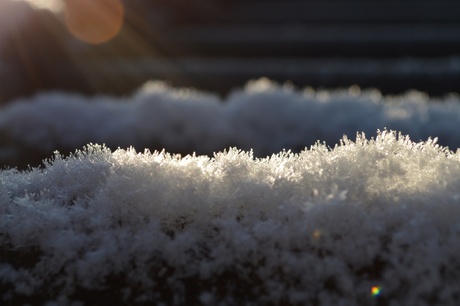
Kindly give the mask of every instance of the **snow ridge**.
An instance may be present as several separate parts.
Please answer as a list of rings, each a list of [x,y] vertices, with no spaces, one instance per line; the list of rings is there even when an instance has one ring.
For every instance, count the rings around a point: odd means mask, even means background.
[[[138,153],[133,149],[112,151],[104,146],[90,145],[68,157],[57,155],[45,163],[45,168],[25,171],[5,170],[0,172],[0,297],[7,304],[39,303],[49,305],[74,305],[106,303],[117,305],[135,304],[202,305],[458,305],[460,301],[460,223],[460,155],[438,145],[435,140],[415,142],[397,132],[384,130],[371,139],[359,133],[354,142],[346,137],[333,149],[318,143],[298,154],[284,151],[263,159],[255,158],[253,153],[234,149],[218,153],[213,157],[189,155],[184,157],[157,151]]]
[[[54,151],[70,152],[89,143],[104,143],[112,149],[134,146],[138,151],[146,148],[184,154],[198,153],[212,156],[213,152],[218,152],[230,147],[237,147],[247,151],[252,149],[256,157],[265,157],[285,149],[298,152],[319,140],[333,146],[345,135],[352,138],[358,130],[370,136],[376,136],[376,130],[385,128],[400,131],[416,141],[425,140],[429,137],[438,137],[439,143],[454,150],[460,146],[459,124],[460,120],[460,105],[458,96],[452,95],[442,100],[435,100],[420,92],[410,92],[403,96],[383,97],[378,90],[362,90],[355,86],[345,90],[327,91],[308,89],[300,90],[288,85],[278,85],[266,79],[249,82],[244,90],[236,90],[223,101],[216,96],[187,89],[172,88],[158,82],[148,83],[130,97],[119,98],[100,96],[91,98],[67,93],[45,93],[9,105],[0,110],[0,163],[11,165],[28,164],[34,155],[39,155],[35,165]]]

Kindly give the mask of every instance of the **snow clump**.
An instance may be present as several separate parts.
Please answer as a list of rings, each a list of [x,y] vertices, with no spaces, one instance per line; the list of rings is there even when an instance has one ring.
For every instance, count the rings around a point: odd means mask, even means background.
[[[436,140],[413,142],[406,136],[387,130],[370,139],[360,133],[354,142],[346,137],[332,150],[320,142],[298,154],[284,151],[263,159],[254,157],[253,153],[234,149],[218,153],[213,157],[188,155],[184,157],[156,151],[139,153],[133,149],[112,151],[104,146],[92,145],[65,158],[57,154],[42,167],[21,172],[13,169],[0,171],[0,298],[5,304],[86,305],[110,304],[115,305],[389,305],[458,305],[460,301],[460,155],[436,144]]]
[[[17,101],[0,109],[0,164],[15,166],[38,165],[42,159],[50,156],[54,150],[71,152],[89,143],[106,144],[110,149],[133,147],[140,151],[147,147],[152,151],[165,149],[172,153],[207,155],[232,147],[236,147],[248,151],[252,149],[256,157],[265,157],[285,149],[298,152],[320,140],[331,146],[336,145],[344,134],[353,138],[357,131],[364,132],[369,136],[376,136],[376,130],[385,128],[400,131],[415,141],[425,140],[431,137],[438,137],[440,144],[454,150],[460,146],[459,124],[460,120],[460,105],[458,96],[452,95],[440,100],[433,99],[420,92],[410,92],[401,96],[382,96],[378,90],[362,90],[356,86],[341,90],[315,90],[308,88],[301,90],[288,85],[278,85],[266,79],[249,82],[244,90],[236,90],[224,99],[211,94],[203,93],[194,90],[172,88],[160,82],[149,82],[131,96],[118,98],[106,96],[86,97],[75,94],[53,92],[40,94],[34,97]]]

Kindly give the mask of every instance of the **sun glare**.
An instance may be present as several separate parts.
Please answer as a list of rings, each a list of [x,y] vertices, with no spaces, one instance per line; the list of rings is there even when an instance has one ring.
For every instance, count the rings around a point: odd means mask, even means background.
[[[115,37],[119,32],[123,24],[124,18],[124,7],[120,0],[67,0],[65,7],[65,15],[66,23],[70,33],[81,40],[91,44],[98,44],[106,42]]]
[[[46,9],[56,13],[62,12],[64,7],[63,0],[21,0],[27,2],[33,7],[39,9]]]

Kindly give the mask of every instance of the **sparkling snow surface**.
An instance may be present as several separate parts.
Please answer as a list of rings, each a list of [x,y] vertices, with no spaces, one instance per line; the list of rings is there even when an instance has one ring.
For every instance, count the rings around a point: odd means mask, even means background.
[[[377,129],[386,129],[399,131],[417,141],[426,140],[430,137],[437,137],[440,144],[454,150],[460,146],[460,102],[456,94],[437,101],[420,92],[411,92],[401,96],[382,96],[378,90],[361,90],[357,87],[333,91],[293,88],[288,85],[281,86],[264,79],[249,83],[244,90],[236,90],[223,100],[216,96],[187,89],[175,89],[158,82],[148,83],[131,96],[122,98],[104,96],[90,97],[65,93],[45,93],[10,104],[0,110],[0,163],[15,165],[15,160],[27,164],[29,155],[36,154],[40,156],[37,162],[48,157],[57,149],[63,152],[71,152],[89,143],[105,144],[111,149],[133,147],[140,151],[150,147],[151,151],[165,149],[169,152],[187,154],[193,152],[210,155],[230,147],[236,147],[247,151],[252,149],[256,157],[263,157],[288,149],[298,152],[318,141],[325,142],[332,147],[345,135],[354,138],[357,132],[365,132],[368,137],[376,135]]]
[[[43,168],[26,171],[4,170],[0,172],[0,298],[5,304],[94,305],[162,304],[170,305],[460,305],[460,155],[436,145],[435,141],[415,142],[392,131],[383,131],[373,140],[361,134],[352,141],[344,138],[339,146],[330,149],[320,143],[298,154],[283,152],[265,159],[255,158],[252,153],[233,149],[213,156],[176,156],[161,152],[136,153],[133,149],[112,151],[97,145],[89,145],[82,151],[65,158],[58,155]],[[344,104],[344,111],[357,104],[364,108],[382,108],[389,112],[393,108],[358,100]],[[397,115],[419,111],[420,104],[395,107]],[[276,92],[275,95],[292,96],[292,105],[300,104],[301,94]],[[423,109],[443,109],[432,106],[422,103]],[[314,99],[317,108],[322,102]]]

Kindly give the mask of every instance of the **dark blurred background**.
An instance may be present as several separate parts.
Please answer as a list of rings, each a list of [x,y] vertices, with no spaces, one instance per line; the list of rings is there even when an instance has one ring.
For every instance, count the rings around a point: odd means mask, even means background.
[[[122,0],[125,11],[124,24],[119,34],[108,42],[97,45],[87,44],[70,35],[66,28],[64,15],[46,10],[35,10],[24,1],[0,0],[0,103],[6,103],[15,98],[31,95],[39,91],[50,90],[76,91],[89,94],[105,93],[119,95],[128,94],[147,80],[156,79],[165,80],[176,86],[191,86],[224,94],[233,88],[242,86],[248,79],[265,76],[281,82],[289,80],[298,85],[329,88],[349,86],[355,84],[365,87],[376,87],[384,93],[400,93],[414,88],[438,96],[458,91],[460,75],[460,2],[456,0],[425,1],[405,0],[368,0],[364,1],[340,0],[194,0]]]

